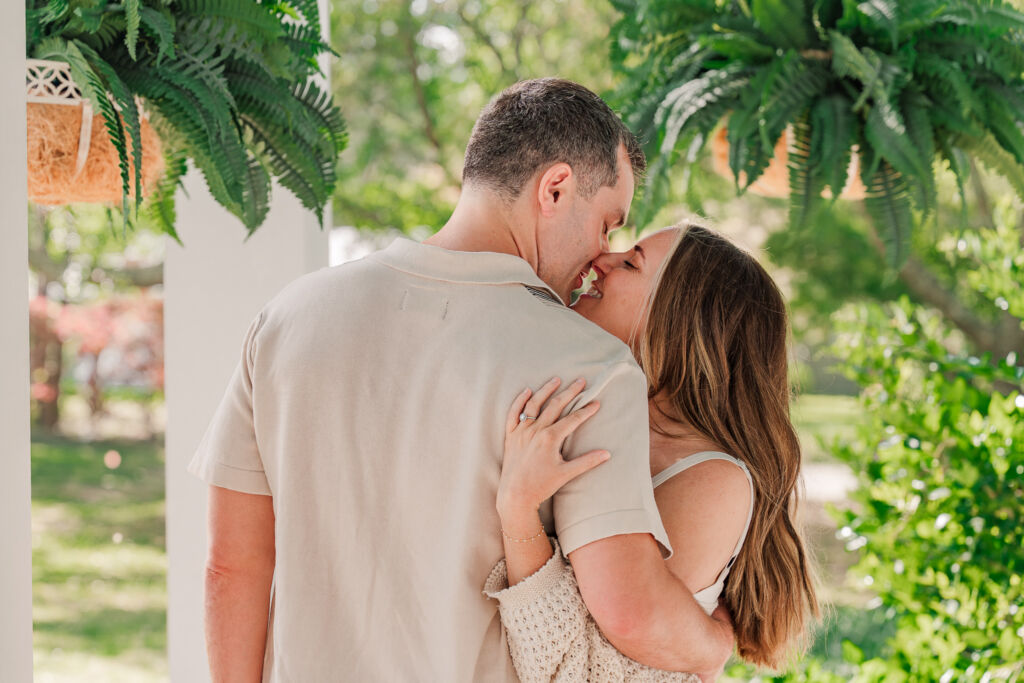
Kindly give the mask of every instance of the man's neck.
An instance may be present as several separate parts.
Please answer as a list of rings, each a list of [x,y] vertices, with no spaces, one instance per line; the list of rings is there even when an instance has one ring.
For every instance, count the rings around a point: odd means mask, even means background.
[[[505,253],[523,258],[536,269],[536,241],[524,239],[517,229],[517,207],[506,205],[489,192],[478,190],[465,190],[449,220],[436,234],[425,240],[425,244],[456,251]]]

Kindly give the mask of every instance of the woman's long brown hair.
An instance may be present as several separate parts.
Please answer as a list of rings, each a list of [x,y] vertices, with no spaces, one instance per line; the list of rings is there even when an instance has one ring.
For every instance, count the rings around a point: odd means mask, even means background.
[[[788,322],[784,300],[770,276],[754,258],[719,235],[701,226],[682,226],[679,241],[662,266],[656,289],[648,304],[646,324],[638,346],[651,397],[658,396],[666,419],[686,425],[746,463],[754,483],[755,497],[749,532],[725,584],[724,597],[734,622],[739,655],[754,664],[778,668],[803,645],[811,616],[820,616],[811,565],[801,534],[794,524],[801,456],[798,439],[791,421],[787,341]]]

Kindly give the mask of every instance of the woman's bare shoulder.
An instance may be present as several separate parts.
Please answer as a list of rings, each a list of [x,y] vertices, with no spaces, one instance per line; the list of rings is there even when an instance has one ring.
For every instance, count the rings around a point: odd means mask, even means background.
[[[668,479],[655,490],[656,502],[676,554],[669,561],[670,568],[694,593],[714,583],[730,558],[745,529],[751,503],[751,488],[745,472],[730,460],[714,459],[696,464]]]

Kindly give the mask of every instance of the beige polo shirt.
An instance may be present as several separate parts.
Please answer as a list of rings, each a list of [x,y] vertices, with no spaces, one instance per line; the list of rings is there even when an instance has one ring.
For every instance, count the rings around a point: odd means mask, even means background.
[[[447,683],[516,680],[495,603],[481,593],[490,568],[504,555],[495,501],[500,473],[505,416],[514,397],[526,386],[537,388],[551,376],[588,378],[588,387],[577,404],[599,398],[603,407],[566,446],[567,457],[601,447],[611,451],[611,460],[567,485],[541,511],[549,530],[558,533],[565,554],[598,539],[624,533],[650,532],[667,549],[668,541],[655,505],[649,467],[646,383],[626,346],[563,305],[522,259],[505,254],[454,252],[402,239],[362,260],[310,274],[288,286],[262,310],[249,329],[235,374],[189,469],[212,485],[273,497],[276,520],[276,568],[264,681],[299,683],[334,681],[418,681]]]

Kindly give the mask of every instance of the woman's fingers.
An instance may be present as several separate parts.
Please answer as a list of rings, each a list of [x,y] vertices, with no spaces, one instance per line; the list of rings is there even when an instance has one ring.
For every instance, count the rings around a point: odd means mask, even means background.
[[[537,390],[527,401],[522,412],[526,415],[534,419],[538,418],[544,405],[556,390],[561,382],[560,378],[554,377]],[[532,422],[534,420],[527,420]]]
[[[551,435],[559,444],[563,443],[566,439],[599,410],[600,406],[599,402],[593,401],[567,415],[547,428]]]
[[[536,424],[542,428],[546,427],[558,421],[565,407],[582,392],[586,385],[585,379],[579,378],[562,391],[551,398],[543,408],[543,410],[539,416]]]
[[[610,453],[605,450],[593,450],[565,463],[563,467],[563,480],[562,485],[607,461],[610,457]]]
[[[509,411],[506,424],[506,433],[513,431],[519,422],[519,417],[523,412],[526,404],[532,393],[532,389],[528,388],[517,395],[512,404]]]

